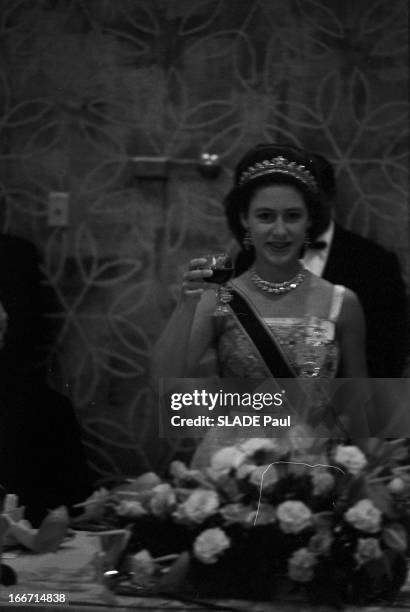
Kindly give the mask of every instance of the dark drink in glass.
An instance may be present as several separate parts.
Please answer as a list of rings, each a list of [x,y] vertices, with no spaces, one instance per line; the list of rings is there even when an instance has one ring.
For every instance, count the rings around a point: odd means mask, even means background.
[[[213,275],[204,279],[204,281],[211,283],[219,284],[223,284],[227,282],[231,277],[233,273],[233,265],[231,259],[229,255],[225,253],[221,253],[219,254],[205,255],[204,257],[208,263],[204,264],[204,268],[210,269],[213,271]]]
[[[227,304],[231,298],[228,288],[224,288],[224,284],[230,279],[233,274],[233,264],[230,256],[226,253],[216,253],[202,256],[207,261],[203,266],[204,269],[209,269],[213,271],[212,276],[203,279],[204,281],[218,285],[217,296],[217,307],[214,313],[215,316],[225,316],[226,314],[230,314]]]
[[[209,277],[204,279],[206,282],[219,284],[223,284],[227,282],[230,278],[233,272],[233,268],[221,268],[219,269],[215,269],[214,268],[212,277]]]

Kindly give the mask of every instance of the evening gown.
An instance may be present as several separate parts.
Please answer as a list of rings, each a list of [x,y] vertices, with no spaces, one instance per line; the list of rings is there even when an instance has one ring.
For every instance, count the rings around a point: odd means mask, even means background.
[[[316,292],[306,307],[306,315],[297,317],[260,317],[268,331],[272,333],[298,378],[320,379],[317,396],[317,404],[323,401],[323,379],[330,380],[337,376],[340,358],[340,353],[336,329],[336,325],[342,306],[345,288],[339,285],[330,285],[321,292]],[[223,378],[252,379],[262,379],[273,378],[252,341],[241,326],[235,316],[219,317],[216,323],[218,330],[215,347],[218,369],[218,376]],[[205,467],[209,465],[211,456],[222,446],[227,446],[242,441],[240,428],[218,428],[214,427],[209,429],[203,440],[196,450],[192,463],[193,467]]]

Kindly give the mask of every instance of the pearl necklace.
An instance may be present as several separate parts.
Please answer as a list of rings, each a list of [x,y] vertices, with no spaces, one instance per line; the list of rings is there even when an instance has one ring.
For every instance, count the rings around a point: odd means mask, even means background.
[[[304,281],[307,275],[307,272],[305,268],[302,268],[300,272],[291,279],[287,281],[279,282],[272,282],[264,280],[258,275],[254,267],[251,267],[251,279],[255,286],[265,292],[273,294],[281,294],[286,293],[295,289]]]

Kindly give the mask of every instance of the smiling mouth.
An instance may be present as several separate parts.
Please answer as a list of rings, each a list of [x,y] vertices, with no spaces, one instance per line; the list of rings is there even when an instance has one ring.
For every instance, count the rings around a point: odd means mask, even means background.
[[[289,242],[269,242],[267,244],[269,248],[275,251],[280,252],[287,250],[291,245],[293,243]]]

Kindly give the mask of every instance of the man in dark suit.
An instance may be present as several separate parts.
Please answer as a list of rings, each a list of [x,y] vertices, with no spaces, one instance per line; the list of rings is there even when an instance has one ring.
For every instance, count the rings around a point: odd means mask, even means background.
[[[374,377],[390,378],[402,376],[407,348],[407,310],[405,289],[397,257],[372,241],[344,229],[332,221],[331,212],[336,196],[336,184],[332,165],[320,155],[315,155],[317,174],[324,200],[329,206],[328,226],[305,253],[304,264],[313,272],[335,284],[345,285],[357,294],[360,300],[365,314],[367,330],[367,356],[369,376]]]
[[[0,234],[0,301],[7,315],[7,327],[0,353],[0,483],[10,492],[18,494],[22,502],[27,508],[27,517],[37,525],[49,509],[61,505],[69,505],[82,500],[90,493],[87,467],[79,428],[71,402],[46,384],[44,362],[46,345],[51,343],[54,331],[50,329],[44,314],[48,312],[55,312],[57,301],[52,291],[46,286],[42,277],[38,252],[32,244],[26,240],[15,236]]]

